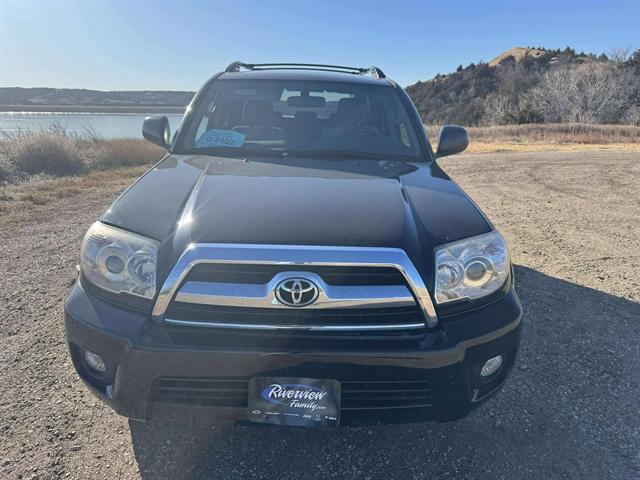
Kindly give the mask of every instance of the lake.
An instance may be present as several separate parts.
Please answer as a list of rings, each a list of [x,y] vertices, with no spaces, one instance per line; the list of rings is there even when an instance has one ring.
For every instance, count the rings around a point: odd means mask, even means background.
[[[81,113],[75,112],[71,113],[59,112],[0,112],[0,138],[4,132],[9,134],[21,131],[37,131],[59,125],[69,132],[80,135],[89,135],[94,134],[106,139],[115,138],[142,138],[142,123],[147,114],[133,113]],[[181,122],[182,114],[166,114],[169,120],[172,134]]]

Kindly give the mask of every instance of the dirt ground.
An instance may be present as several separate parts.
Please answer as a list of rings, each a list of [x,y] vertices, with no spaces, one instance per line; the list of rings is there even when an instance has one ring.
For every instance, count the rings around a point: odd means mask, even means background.
[[[22,209],[0,210],[0,478],[148,479],[343,478],[386,479],[484,478],[511,479],[570,478],[640,479],[640,275],[640,152],[588,151],[461,155],[442,161],[443,167],[462,185],[508,239],[515,265],[517,288],[526,314],[521,353],[507,387],[489,403],[459,423],[342,428],[333,431],[274,428],[218,427],[202,423],[130,424],[95,399],[76,377],[68,356],[63,331],[63,301],[74,280],[80,241],[87,227],[132,178],[112,179],[87,191],[81,184],[74,195]]]

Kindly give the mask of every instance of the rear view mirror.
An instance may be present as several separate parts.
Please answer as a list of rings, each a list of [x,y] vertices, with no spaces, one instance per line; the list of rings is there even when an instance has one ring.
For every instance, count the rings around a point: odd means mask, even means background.
[[[448,156],[464,151],[467,147],[469,143],[468,135],[466,129],[462,127],[454,125],[447,125],[441,128],[436,155],[437,158]]]
[[[166,149],[169,149],[170,139],[170,128],[168,118],[165,116],[150,116],[145,118],[142,130],[143,137],[149,141]]]
[[[287,98],[287,106],[294,107],[324,107],[326,103],[325,97],[320,96],[294,96]]]

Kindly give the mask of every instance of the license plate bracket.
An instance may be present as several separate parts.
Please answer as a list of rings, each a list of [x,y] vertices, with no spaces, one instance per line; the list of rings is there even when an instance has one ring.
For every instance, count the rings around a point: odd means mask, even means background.
[[[339,423],[341,387],[337,380],[327,379],[317,379],[293,377],[254,377],[249,380],[248,399],[248,420],[252,422],[282,425],[312,427],[336,427]]]

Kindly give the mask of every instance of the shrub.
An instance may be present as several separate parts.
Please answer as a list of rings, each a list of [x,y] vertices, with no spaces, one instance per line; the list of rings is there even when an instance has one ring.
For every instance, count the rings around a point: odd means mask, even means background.
[[[92,169],[103,170],[115,168],[152,164],[160,159],[164,153],[163,149],[154,145],[147,141],[134,139],[119,139],[107,140],[94,139],[81,146],[87,159],[87,163]]]
[[[3,143],[7,146],[6,158],[17,170],[29,175],[41,173],[57,176],[73,175],[81,173],[87,169],[83,160],[82,155],[75,141],[71,138],[63,134],[57,134],[50,132],[41,132],[33,134],[17,136]]]
[[[10,181],[15,175],[15,170],[11,164],[7,160],[0,156],[0,184],[4,182]]]

